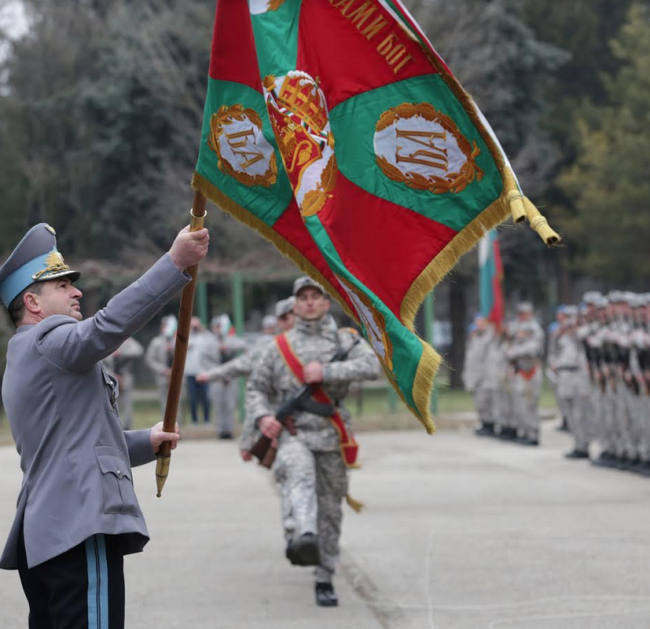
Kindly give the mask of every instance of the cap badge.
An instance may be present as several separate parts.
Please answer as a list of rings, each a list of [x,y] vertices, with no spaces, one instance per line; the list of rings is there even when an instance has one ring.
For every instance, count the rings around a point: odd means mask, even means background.
[[[45,260],[46,268],[36,273],[32,276],[32,279],[37,280],[42,278],[47,275],[71,270],[69,266],[65,264],[63,256],[58,251],[54,250],[47,256]]]

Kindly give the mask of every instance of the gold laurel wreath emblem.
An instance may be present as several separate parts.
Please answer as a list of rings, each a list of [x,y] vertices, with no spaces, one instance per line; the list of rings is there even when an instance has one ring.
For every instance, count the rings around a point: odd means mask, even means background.
[[[317,189],[308,191],[304,196],[301,211],[301,216],[311,216],[317,214],[324,206],[328,198],[332,198],[332,193],[336,186],[336,178],[338,171],[336,160],[332,153],[318,183]]]
[[[376,162],[384,175],[393,181],[404,184],[410,188],[418,190],[427,190],[433,194],[460,193],[471,183],[475,180],[481,181],[484,173],[476,164],[476,158],[481,154],[476,141],[471,144],[462,134],[454,121],[448,116],[437,110],[429,103],[404,103],[384,112],[377,123],[375,131],[379,132],[399,121],[419,116],[431,122],[436,122],[455,137],[459,148],[464,155],[466,160],[458,173],[448,173],[444,178],[433,175],[424,176],[418,173],[404,172],[392,164],[384,157],[380,155],[376,155]]]
[[[268,0],[267,9],[268,12],[277,10],[287,1],[285,0]]]
[[[69,266],[65,264],[63,256],[57,251],[51,251],[45,259],[46,268],[36,273],[32,276],[32,279],[36,280],[53,273],[58,273],[71,270]]]
[[[344,285],[346,289],[352,293],[358,298],[371,314],[374,323],[377,329],[381,330],[381,340],[385,353],[385,359],[378,355],[379,359],[390,378],[395,381],[393,370],[393,346],[390,338],[385,331],[386,327],[385,318],[373,305],[369,297],[365,294],[359,291],[353,284],[343,277],[336,275],[340,283]],[[358,312],[360,319],[365,320],[361,312]],[[364,320],[367,329],[370,328]]]
[[[246,186],[261,186],[267,188],[276,183],[278,174],[278,168],[275,153],[272,153],[267,169],[264,174],[252,175],[234,168],[232,164],[223,156],[220,150],[220,139],[224,135],[225,127],[232,124],[235,120],[240,121],[247,119],[262,132],[262,120],[256,111],[239,104],[235,104],[230,106],[222,105],[216,113],[212,114],[210,121],[210,131],[207,141],[209,148],[218,155],[218,168],[223,172]]]

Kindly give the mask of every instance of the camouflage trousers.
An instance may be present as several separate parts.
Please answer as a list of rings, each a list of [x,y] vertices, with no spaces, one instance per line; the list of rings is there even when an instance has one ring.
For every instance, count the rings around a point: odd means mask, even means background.
[[[317,536],[319,549],[320,563],[315,570],[315,581],[320,582],[331,582],[338,557],[342,518],[342,501],[347,492],[347,469],[339,452],[313,452],[295,436],[281,441],[273,468],[273,472],[280,489],[283,522],[287,541],[298,538],[305,533],[312,533]]]
[[[484,384],[479,384],[472,393],[474,404],[480,423],[484,425],[494,425],[497,418],[497,400],[498,390],[486,387]]]
[[[531,378],[526,378],[520,374],[516,374],[513,383],[513,413],[516,420],[520,436],[535,440],[539,439],[540,419],[538,410],[540,393],[541,395],[542,373],[539,367]]]

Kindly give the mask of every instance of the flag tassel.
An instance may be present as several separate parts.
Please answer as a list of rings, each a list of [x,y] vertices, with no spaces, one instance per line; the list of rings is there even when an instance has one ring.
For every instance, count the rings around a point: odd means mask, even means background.
[[[346,501],[349,506],[356,512],[359,513],[362,511],[365,506],[365,504],[361,502],[356,500],[349,495],[351,494],[346,494]]]
[[[526,212],[531,228],[536,231],[545,243],[550,246],[559,243],[560,237],[549,225],[547,219],[543,216],[532,202],[525,196],[523,199]]]
[[[532,229],[537,232],[544,242],[549,246],[554,245],[560,242],[561,238],[549,225],[547,220],[529,199],[522,194],[511,170],[506,168],[504,174],[504,179],[505,187],[507,191],[506,198],[514,223],[521,223],[527,218]]]

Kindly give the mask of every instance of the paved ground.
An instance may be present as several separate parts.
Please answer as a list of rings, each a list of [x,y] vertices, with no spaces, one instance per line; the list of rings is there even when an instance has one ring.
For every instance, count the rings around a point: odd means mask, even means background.
[[[543,448],[535,450],[479,439],[467,432],[443,432],[430,439],[421,432],[390,432],[361,434],[364,468],[353,473],[352,494],[368,504],[362,516],[346,511],[341,572],[336,582],[342,605],[337,610],[314,607],[309,570],[291,567],[283,558],[277,499],[267,473],[252,465],[240,464],[233,444],[206,440],[184,443],[174,455],[171,474],[162,499],[155,499],[153,467],[137,469],[136,483],[153,539],[143,554],[127,558],[127,628],[136,629],[164,626],[168,629],[319,629],[323,628],[376,629],[647,629],[650,625],[650,480],[564,460],[561,455],[569,439],[548,427]],[[17,457],[11,448],[0,448],[0,537],[7,533],[20,480]],[[26,627],[26,608],[16,573],[0,572],[0,628]]]

